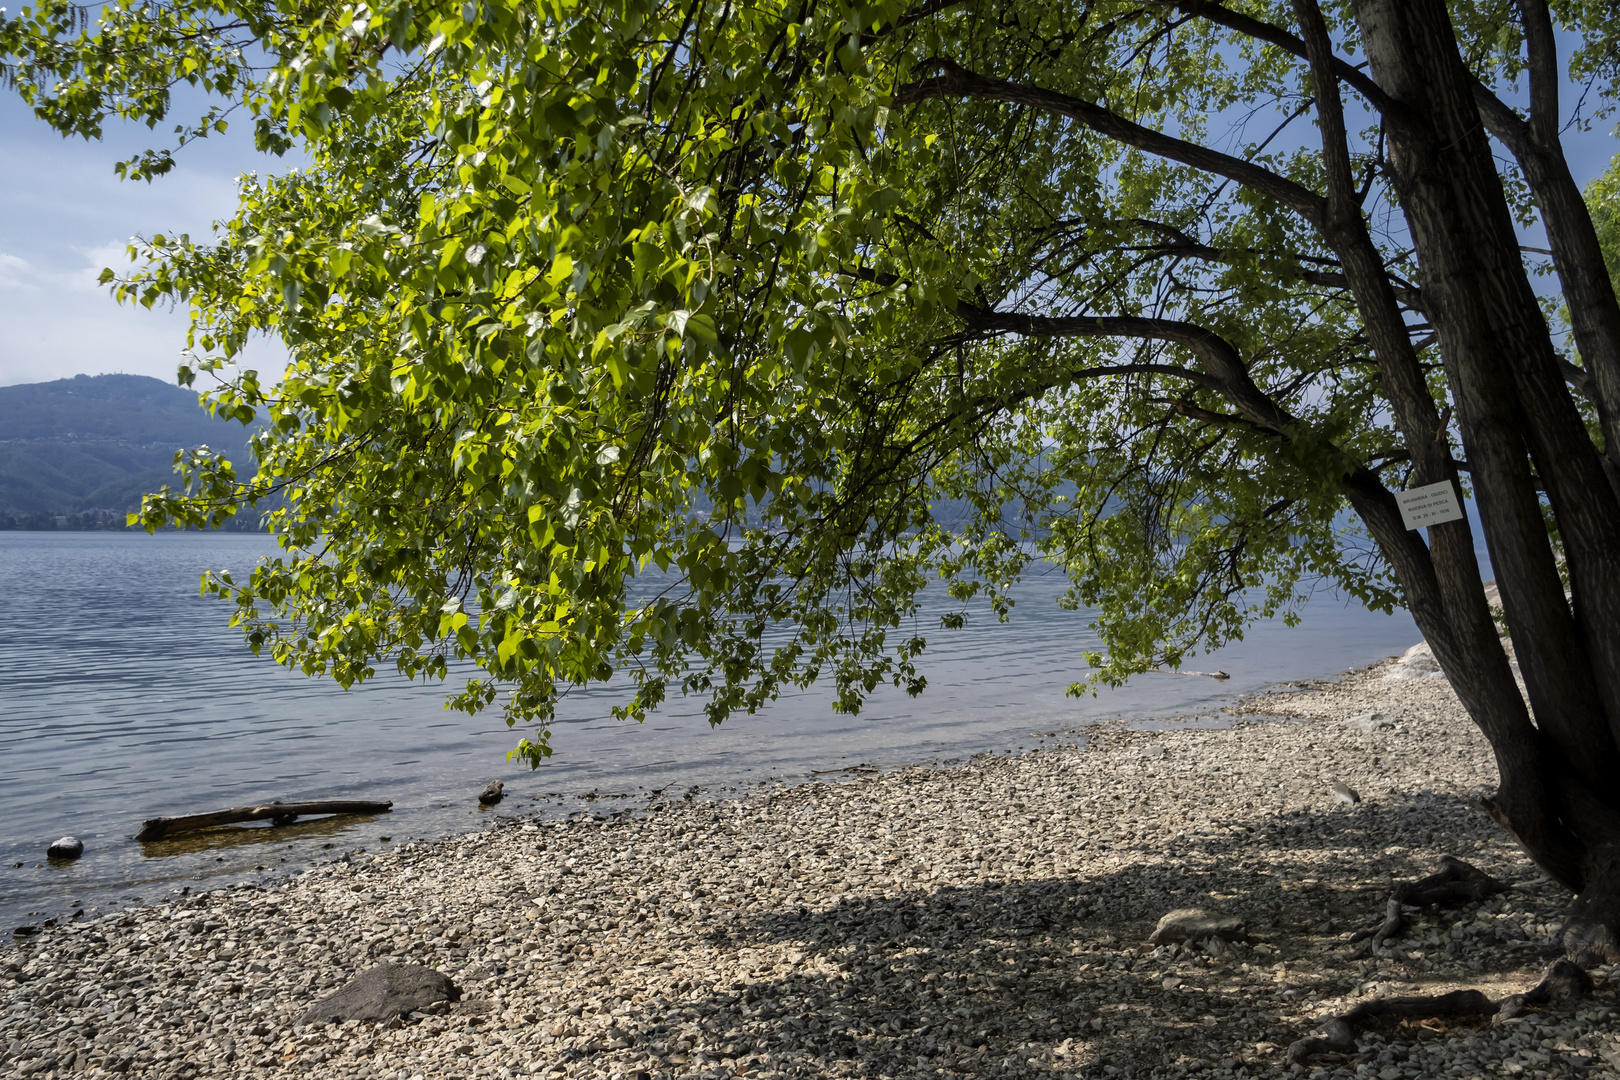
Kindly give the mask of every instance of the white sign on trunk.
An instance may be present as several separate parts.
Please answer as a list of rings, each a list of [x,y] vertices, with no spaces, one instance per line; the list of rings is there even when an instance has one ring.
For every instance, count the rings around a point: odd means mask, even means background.
[[[1448,480],[1411,489],[1398,493],[1397,497],[1404,525],[1409,531],[1446,522],[1463,519],[1465,515],[1456,494],[1454,485]]]

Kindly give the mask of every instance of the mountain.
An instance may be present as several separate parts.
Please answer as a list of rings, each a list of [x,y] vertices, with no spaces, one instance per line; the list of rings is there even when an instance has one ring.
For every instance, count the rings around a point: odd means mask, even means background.
[[[214,418],[198,404],[197,393],[154,378],[131,375],[80,376],[51,382],[0,387],[0,528],[122,528],[125,513],[138,508],[141,495],[179,480],[172,470],[175,451],[207,444],[223,452],[241,468],[251,462],[246,447],[248,431],[239,424]]]

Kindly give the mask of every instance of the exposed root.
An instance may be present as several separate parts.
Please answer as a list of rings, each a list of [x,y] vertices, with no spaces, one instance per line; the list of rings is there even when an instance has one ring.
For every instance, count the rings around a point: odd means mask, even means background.
[[[1482,900],[1487,897],[1508,890],[1510,886],[1454,856],[1442,856],[1437,872],[1419,880],[1398,884],[1386,906],[1383,923],[1375,929],[1361,931],[1352,936],[1351,942],[1365,941],[1352,955],[1362,958],[1391,938],[1399,935],[1407,926],[1402,906],[1422,907],[1451,906]]]
[[[1620,963],[1620,941],[1607,923],[1583,918],[1579,913],[1572,915],[1566,925],[1563,936],[1563,944],[1567,955],[1575,964],[1584,969],[1606,964]]]
[[[1564,958],[1551,965],[1540,983],[1529,992],[1507,997],[1500,1004],[1492,1024],[1498,1024],[1525,1014],[1533,1007],[1562,1004],[1590,996],[1594,985],[1588,973],[1574,962]]]
[[[1288,1048],[1287,1059],[1289,1064],[1302,1063],[1310,1057],[1325,1052],[1347,1052],[1353,1048],[1356,1028],[1375,1021],[1387,1019],[1490,1014],[1497,1009],[1497,1004],[1477,990],[1459,990],[1445,995],[1391,998],[1364,1002],[1343,1015],[1326,1017],[1322,1022],[1324,1037],[1307,1038],[1296,1041]]]
[[[1593,987],[1590,979],[1578,964],[1562,959],[1551,966],[1540,983],[1533,990],[1494,1002],[1477,990],[1461,990],[1434,997],[1401,997],[1364,1002],[1345,1014],[1323,1018],[1323,1036],[1300,1039],[1289,1047],[1287,1061],[1294,1065],[1318,1054],[1352,1050],[1357,1027],[1387,1019],[1493,1015],[1493,1024],[1517,1017],[1536,1007],[1563,1003],[1588,995]],[[1507,890],[1509,885],[1448,854],[1442,857],[1436,873],[1422,879],[1397,885],[1386,905],[1385,917],[1377,928],[1360,931],[1350,940],[1363,942],[1354,955],[1363,957],[1406,929],[1405,907],[1453,906],[1478,901]]]
[[[1477,990],[1461,990],[1438,996],[1398,997],[1365,1002],[1344,1014],[1322,1019],[1323,1036],[1304,1038],[1289,1045],[1287,1063],[1298,1064],[1317,1054],[1352,1051],[1357,1028],[1388,1019],[1424,1018],[1493,1015],[1492,1024],[1498,1024],[1522,1015],[1536,1007],[1565,1004],[1591,994],[1592,982],[1583,969],[1568,960],[1559,960],[1550,967],[1541,982],[1529,992],[1510,996],[1497,1003]]]
[[[1453,906],[1481,900],[1509,889],[1509,885],[1450,855],[1441,858],[1437,872],[1417,881],[1400,884],[1394,889],[1393,898],[1403,904],[1416,907]]]
[[[1583,969],[1606,964],[1620,963],[1620,881],[1620,845],[1609,845],[1594,853],[1583,887],[1573,900],[1562,936],[1565,956]]]
[[[1389,938],[1397,936],[1406,928],[1407,922],[1404,915],[1402,903],[1398,899],[1392,898],[1387,902],[1385,920],[1376,930],[1364,930],[1352,935],[1351,942],[1371,938],[1352,954],[1358,958],[1365,956],[1375,948],[1384,944]]]

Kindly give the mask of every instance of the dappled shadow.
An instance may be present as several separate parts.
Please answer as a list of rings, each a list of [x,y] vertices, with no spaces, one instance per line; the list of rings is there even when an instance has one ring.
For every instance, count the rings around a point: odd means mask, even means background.
[[[852,894],[826,907],[711,908],[698,927],[707,943],[726,953],[758,954],[758,966],[720,992],[684,1004],[702,1018],[698,1025],[652,1024],[643,1035],[661,1055],[674,1054],[687,1068],[740,1070],[796,1063],[820,1072],[860,1075],[1109,1075],[1179,1077],[1222,1068],[1254,1073],[1282,1067],[1283,1051],[1327,1006],[1378,972],[1351,959],[1342,932],[1376,915],[1394,866],[1426,874],[1442,849],[1415,845],[1372,866],[1358,831],[1370,845],[1406,831],[1404,803],[1255,817],[1253,830],[1187,837],[1174,851],[1119,849],[1125,864],[1107,872],[1052,878],[931,884],[888,895]],[[1224,891],[1216,905],[1249,919],[1249,938],[1213,955],[1201,948],[1159,949],[1144,943],[1158,916],[1174,907],[1210,903],[1210,884],[1217,879]],[[1422,952],[1420,940],[1395,955],[1403,980],[1434,983],[1463,976],[1458,960]],[[1503,970],[1535,967],[1550,946],[1502,959]],[[1420,933],[1472,918],[1475,904],[1425,922]]]

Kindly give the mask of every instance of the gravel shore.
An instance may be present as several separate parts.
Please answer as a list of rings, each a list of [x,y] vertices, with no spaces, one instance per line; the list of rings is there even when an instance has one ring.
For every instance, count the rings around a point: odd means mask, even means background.
[[[1574,1008],[1503,1023],[1413,1022],[1360,1035],[1355,1052],[1288,1067],[1283,1052],[1321,1017],[1371,997],[1477,988],[1494,998],[1530,988],[1556,953],[1555,935],[1566,900],[1468,800],[1492,789],[1492,757],[1444,681],[1415,658],[1240,701],[1233,728],[1148,732],[1101,725],[1049,738],[1042,750],[759,791],[735,801],[681,799],[576,821],[500,821],[486,833],[344,857],[274,886],[244,886],[47,929],[0,956],[6,1023],[0,1039],[0,1074],[11,1076],[554,1078],[1284,1076],[1348,1078],[1620,1077],[1619,968],[1595,971],[1597,994]],[[435,965],[464,989],[461,1001],[386,1024],[297,1025],[305,1010],[362,970],[385,960]],[[1455,854],[1514,886],[1492,900],[1417,917],[1406,935],[1359,959],[1349,933],[1378,923],[1393,881],[1425,876],[1443,854]],[[1248,940],[1186,947],[1145,944],[1160,915],[1194,905],[1244,917]],[[1359,791],[1359,804],[1334,796],[1335,781]]]

